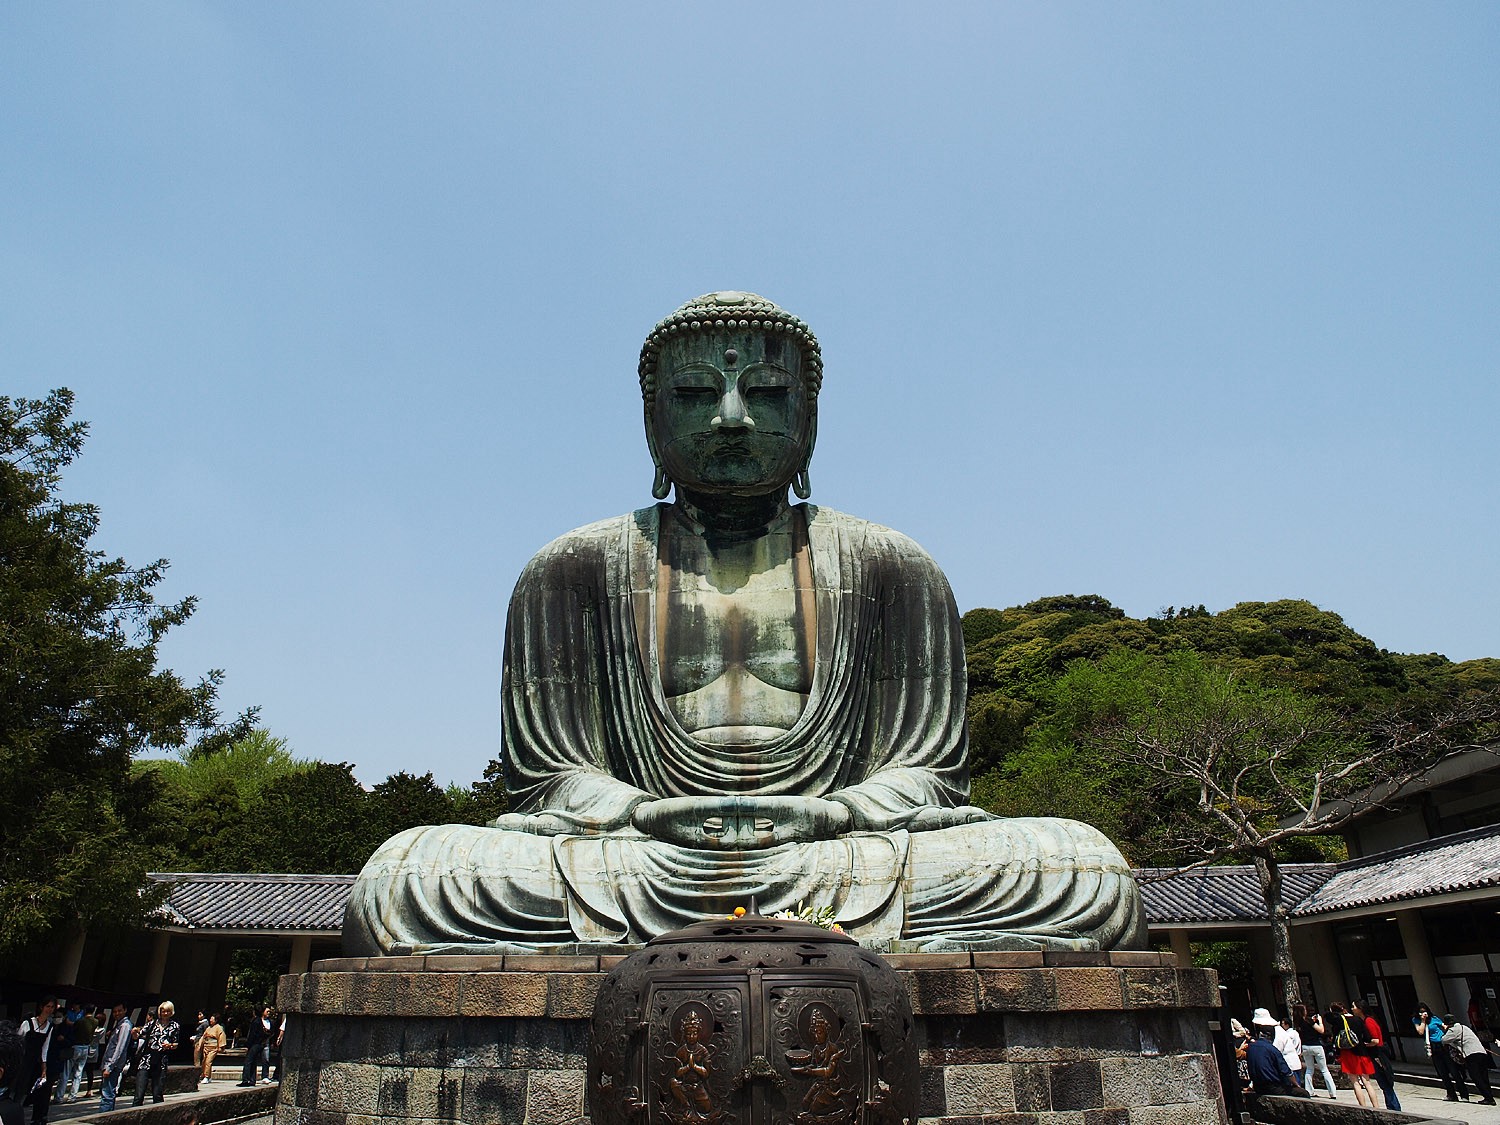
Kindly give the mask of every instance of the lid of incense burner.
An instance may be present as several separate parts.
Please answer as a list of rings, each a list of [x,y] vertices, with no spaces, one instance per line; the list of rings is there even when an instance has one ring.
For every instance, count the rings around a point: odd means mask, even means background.
[[[858,945],[857,941],[846,933],[830,930],[822,926],[796,919],[786,919],[747,914],[743,917],[701,921],[657,937],[648,944],[653,947],[669,944],[760,941]]]

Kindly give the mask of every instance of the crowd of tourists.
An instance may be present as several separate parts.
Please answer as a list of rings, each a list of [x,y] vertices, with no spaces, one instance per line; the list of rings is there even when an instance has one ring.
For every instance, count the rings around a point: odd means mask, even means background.
[[[1298,1004],[1279,1020],[1265,1008],[1256,1008],[1249,1028],[1231,1020],[1241,1078],[1247,1091],[1268,1095],[1338,1098],[1331,1063],[1345,1077],[1360,1106],[1400,1111],[1387,1029],[1355,1000],[1346,1005],[1332,1003],[1325,1014]],[[1448,1101],[1469,1101],[1471,1084],[1482,1105],[1496,1105],[1489,1073],[1492,1052],[1500,1056],[1500,1047],[1471,1014],[1469,1024],[1448,1013],[1439,1018],[1427,1004],[1421,1004],[1410,1019],[1414,1034],[1421,1037],[1437,1078],[1443,1083]]]
[[[212,1082],[216,1057],[228,1048],[232,1038],[217,1013],[199,1012],[190,1029],[185,1029],[171,1000],[164,1000],[135,1019],[122,1002],[110,1009],[47,996],[19,1025],[0,1020],[0,1125],[21,1125],[24,1108],[30,1107],[30,1125],[46,1125],[51,1107],[93,1098],[95,1077],[100,1081],[98,1112],[109,1112],[127,1096],[135,1107],[143,1104],[148,1092],[155,1103],[164,1100],[168,1061],[191,1046],[193,1067],[199,1082]],[[285,1032],[285,1017],[265,1007],[247,1014],[242,1035],[246,1053],[238,1085],[269,1084],[280,1080],[280,1049]]]

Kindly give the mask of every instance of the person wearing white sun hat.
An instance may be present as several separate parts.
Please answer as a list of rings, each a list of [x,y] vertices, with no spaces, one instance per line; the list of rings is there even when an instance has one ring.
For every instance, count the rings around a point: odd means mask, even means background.
[[[1247,1061],[1254,1092],[1261,1095],[1307,1097],[1307,1092],[1299,1086],[1282,1053],[1275,1045],[1274,1038],[1279,1025],[1266,1008],[1257,1008],[1253,1014],[1251,1022],[1257,1036],[1248,1047]]]

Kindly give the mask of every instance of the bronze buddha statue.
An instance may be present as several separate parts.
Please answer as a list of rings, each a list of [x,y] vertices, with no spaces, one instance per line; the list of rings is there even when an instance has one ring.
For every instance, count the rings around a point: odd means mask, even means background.
[[[359,875],[345,920],[347,954],[523,950],[637,942],[754,900],[762,911],[826,908],[861,941],[888,948],[1125,948],[1142,945],[1146,933],[1139,892],[1119,851],[1091,826],[1055,819],[999,819],[967,803],[964,652],[958,614],[944,574],[915,543],[896,532],[806,501],[822,374],[820,345],[804,323],[759,296],[725,291],[694,299],[656,326],[642,350],[639,368],[658,505],[572,531],[542,549],[525,568],[509,606],[502,686],[502,759],[514,810],[486,827],[454,825],[410,829],[385,842]]]

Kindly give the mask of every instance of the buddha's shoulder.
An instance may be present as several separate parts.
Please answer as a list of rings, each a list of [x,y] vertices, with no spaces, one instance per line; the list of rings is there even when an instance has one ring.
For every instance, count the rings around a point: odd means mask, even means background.
[[[601,560],[624,543],[632,528],[640,528],[643,520],[654,516],[653,508],[603,519],[571,530],[553,539],[534,554],[527,567],[527,571],[547,571],[580,563],[586,564]]]
[[[881,561],[913,566],[919,569],[940,572],[932,557],[912,538],[890,527],[823,506],[808,504],[806,508],[809,531],[812,536],[836,536],[868,562]]]

